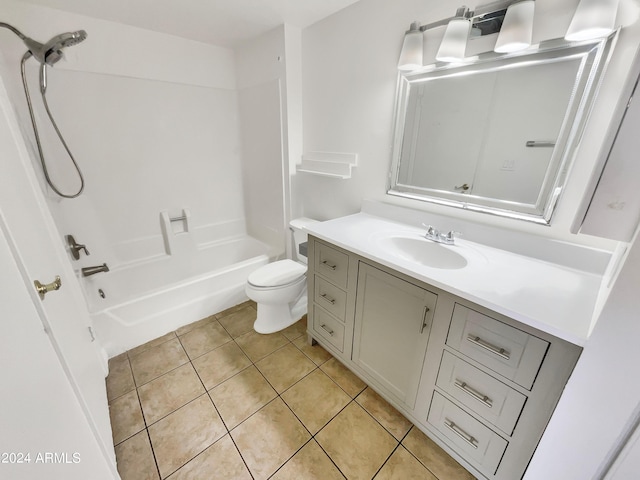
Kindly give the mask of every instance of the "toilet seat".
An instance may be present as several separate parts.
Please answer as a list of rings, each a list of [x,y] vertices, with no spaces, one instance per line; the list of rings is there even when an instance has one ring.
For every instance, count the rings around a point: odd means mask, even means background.
[[[308,268],[304,265],[289,259],[283,260],[268,264],[259,268],[248,276],[248,283],[257,288],[264,288],[283,287],[298,282],[305,274]]]

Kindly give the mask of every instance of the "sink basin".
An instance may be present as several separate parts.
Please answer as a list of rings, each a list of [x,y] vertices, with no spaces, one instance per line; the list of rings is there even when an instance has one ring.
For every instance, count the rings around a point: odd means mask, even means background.
[[[459,253],[455,251],[456,246],[447,246],[419,237],[392,236],[380,239],[380,245],[390,253],[400,258],[417,263],[431,268],[446,269],[459,269],[464,268],[467,264],[466,258]]]

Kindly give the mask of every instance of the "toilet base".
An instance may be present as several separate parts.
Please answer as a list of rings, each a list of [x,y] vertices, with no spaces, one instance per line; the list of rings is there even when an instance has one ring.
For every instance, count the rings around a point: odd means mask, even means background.
[[[264,334],[274,333],[282,330],[292,325],[302,318],[307,312],[307,296],[303,295],[293,306],[286,304],[267,304],[257,303],[257,317],[254,323],[254,329],[257,333]]]

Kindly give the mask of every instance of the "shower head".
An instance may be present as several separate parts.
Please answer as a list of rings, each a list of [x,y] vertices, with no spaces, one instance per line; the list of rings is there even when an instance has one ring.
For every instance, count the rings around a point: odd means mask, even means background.
[[[33,55],[40,63],[52,66],[62,58],[63,54],[62,49],[79,43],[86,39],[87,33],[83,30],[78,30],[80,31],[63,33],[54,37],[44,44],[27,37],[22,39]]]

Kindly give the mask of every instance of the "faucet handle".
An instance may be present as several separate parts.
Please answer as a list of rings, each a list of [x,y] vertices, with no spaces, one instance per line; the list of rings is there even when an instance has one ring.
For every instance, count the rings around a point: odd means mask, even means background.
[[[456,236],[460,236],[462,235],[461,232],[460,232],[452,230],[445,235],[444,234],[444,238],[452,243],[453,243],[456,237]]]
[[[72,256],[77,261],[80,257],[80,251],[83,250],[86,256],[90,255],[85,245],[77,243],[72,235],[66,235],[66,240],[70,248]]]
[[[423,222],[422,225],[422,226],[427,228],[427,235],[435,235],[440,233],[431,225],[428,225]]]

